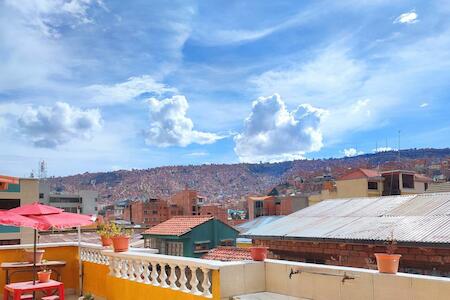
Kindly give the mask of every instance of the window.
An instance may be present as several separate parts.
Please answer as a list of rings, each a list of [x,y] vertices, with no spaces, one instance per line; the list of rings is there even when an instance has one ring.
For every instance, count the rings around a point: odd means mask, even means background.
[[[426,191],[428,188],[428,183],[424,183],[424,190]]]
[[[39,199],[43,199],[44,197],[44,193],[39,193]]]
[[[54,197],[50,197],[49,202],[52,203],[82,203],[82,199],[78,197],[56,197],[52,196]]]
[[[234,246],[234,240],[232,239],[225,239],[220,241],[220,246]]]
[[[414,187],[414,175],[408,174],[402,174],[403,189],[404,188],[409,188],[413,189]]]
[[[378,182],[373,182],[369,181],[368,184],[368,189],[371,190],[378,190]]]
[[[183,256],[183,243],[181,242],[167,242],[167,255],[182,256]]]
[[[208,252],[209,248],[210,241],[203,241],[199,242],[195,242],[194,245],[194,253],[203,253]]]
[[[20,207],[20,200],[18,199],[1,199],[0,202],[0,210],[6,210],[18,207],[19,205]]]
[[[7,245],[16,245],[20,244],[20,239],[9,239],[7,240],[0,240],[0,246]]]
[[[154,213],[154,215],[158,213],[158,211],[157,210],[153,210],[152,213],[153,215]]]

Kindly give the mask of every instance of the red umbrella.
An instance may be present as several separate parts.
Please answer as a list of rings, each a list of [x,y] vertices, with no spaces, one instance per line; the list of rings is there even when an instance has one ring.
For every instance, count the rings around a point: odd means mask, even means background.
[[[23,216],[38,215],[43,215],[54,214],[63,212],[63,210],[55,207],[41,204],[37,202],[35,202],[30,204],[26,204],[22,206],[11,209],[8,211],[19,214]]]
[[[18,214],[7,210],[4,210],[0,211],[0,224],[2,225],[20,227],[27,227],[37,229],[39,226],[38,221],[32,219]]]
[[[55,228],[59,229],[68,228],[93,224],[93,221],[90,216],[71,213],[66,213],[61,209],[41,204],[37,202],[25,205],[9,210],[9,212],[17,214],[34,222],[37,224],[31,228],[35,228],[34,235],[34,251],[33,274],[33,282],[35,282],[36,270],[36,249],[37,229],[44,230]],[[28,227],[30,226],[22,225]]]

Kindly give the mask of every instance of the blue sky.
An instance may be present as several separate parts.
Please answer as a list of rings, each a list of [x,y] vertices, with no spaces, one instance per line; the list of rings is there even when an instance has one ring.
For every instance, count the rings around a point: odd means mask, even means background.
[[[338,157],[374,152],[376,147],[397,148],[397,131],[401,130],[401,147],[448,147],[450,90],[450,1],[444,1],[197,1],[156,1],[32,0],[24,1],[2,0],[0,7],[0,173],[25,176],[43,159],[47,161],[49,175],[64,175],[84,172],[188,164],[275,161],[304,158]]]

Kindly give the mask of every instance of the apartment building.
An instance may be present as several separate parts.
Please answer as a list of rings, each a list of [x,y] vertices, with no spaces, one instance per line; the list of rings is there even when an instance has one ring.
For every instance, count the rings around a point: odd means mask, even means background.
[[[32,203],[38,200],[39,192],[39,182],[37,179],[25,178],[18,178],[0,175],[0,209],[3,210],[14,208],[26,204]],[[0,226],[0,245],[7,245],[28,243],[32,243],[33,239],[33,233],[32,229],[9,226]]]
[[[52,191],[49,185],[44,179],[39,182],[39,202],[60,208],[67,212],[75,213],[79,212],[85,214],[97,214],[97,210],[98,192],[89,190],[80,190],[76,193],[72,193]]]

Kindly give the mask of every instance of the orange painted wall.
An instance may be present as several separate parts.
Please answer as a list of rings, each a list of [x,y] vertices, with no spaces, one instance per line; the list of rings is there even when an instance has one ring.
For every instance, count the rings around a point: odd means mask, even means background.
[[[38,248],[41,249],[45,249],[45,251],[43,259],[50,260],[61,260],[66,261],[66,266],[61,269],[62,280],[65,286],[65,289],[78,289],[78,247],[68,246],[66,247],[60,247]],[[23,261],[24,251],[23,249],[12,249],[10,250],[0,250],[0,262],[19,262]],[[32,272],[28,273],[22,273],[16,274],[11,277],[11,282],[15,282],[32,280]],[[0,273],[0,285],[2,288],[5,284],[5,271],[1,270]],[[56,279],[53,274],[51,278]]]

